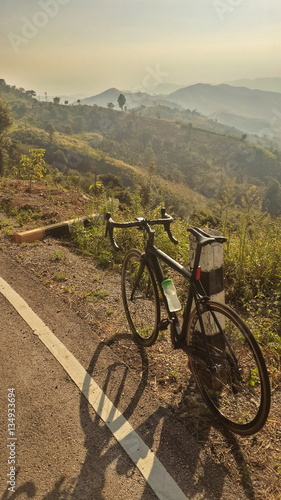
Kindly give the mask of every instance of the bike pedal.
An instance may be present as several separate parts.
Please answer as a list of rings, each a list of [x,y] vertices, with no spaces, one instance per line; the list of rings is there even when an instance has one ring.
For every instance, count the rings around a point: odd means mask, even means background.
[[[159,324],[159,329],[160,331],[164,331],[164,330],[168,329],[168,328],[170,324],[170,320],[167,318],[163,319],[162,319]]]

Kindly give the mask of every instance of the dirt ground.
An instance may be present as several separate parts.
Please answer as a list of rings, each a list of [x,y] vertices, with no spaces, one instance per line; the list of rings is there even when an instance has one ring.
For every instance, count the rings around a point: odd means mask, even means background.
[[[127,328],[121,299],[120,274],[119,269],[107,271],[101,270],[91,257],[84,256],[75,248],[71,241],[48,239],[36,243],[19,245],[13,242],[10,237],[13,232],[89,214],[90,198],[77,192],[64,192],[55,188],[49,189],[42,183],[35,183],[31,192],[27,192],[24,183],[5,183],[0,186],[0,249],[38,277],[42,283],[64,299],[71,309],[88,322],[103,341],[109,340],[120,327]],[[188,369],[186,356],[180,351],[172,351],[168,331],[161,334],[155,345],[146,349],[149,361],[147,382],[160,403],[173,412],[174,418],[182,422],[202,445],[206,457],[211,456],[213,461],[223,465],[228,474],[244,487],[249,499],[281,500],[281,386],[273,387],[271,412],[266,426],[255,436],[244,438],[226,433],[210,414],[194,385]],[[114,342],[111,347],[118,356],[133,370],[140,371],[139,360],[134,342],[127,339]]]

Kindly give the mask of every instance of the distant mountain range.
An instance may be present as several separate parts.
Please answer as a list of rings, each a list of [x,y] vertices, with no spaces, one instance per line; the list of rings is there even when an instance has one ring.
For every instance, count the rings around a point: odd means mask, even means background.
[[[249,88],[250,89],[257,89],[267,91],[276,92],[280,92],[281,94],[281,78],[279,77],[263,77],[265,78],[249,79],[242,79],[233,81],[225,82],[226,83],[232,86],[245,87]]]
[[[158,85],[151,90],[150,88],[149,91],[149,92],[155,94],[162,94],[166,95],[171,93],[183,87],[181,86],[183,85],[178,85],[171,83],[163,83]]]
[[[279,120],[279,129],[281,134],[281,93],[249,89],[245,87],[235,87],[224,84],[219,85],[197,84],[179,90],[169,95],[169,99],[176,102],[185,108],[195,108],[201,113],[224,124],[233,126],[249,133],[262,133],[262,131],[268,135],[272,132],[277,133],[276,126]]]
[[[115,88],[108,89],[100,94],[81,100],[81,104],[94,105],[105,107],[110,103],[114,104],[115,109],[119,109],[117,100],[121,92],[126,96],[126,108],[131,109],[137,109],[141,107],[150,107],[165,106],[172,109],[196,111],[225,125],[232,126],[248,133],[281,137],[281,93],[234,86],[226,84],[214,85],[198,83],[198,84],[181,88],[167,95],[159,94],[153,95],[143,92],[124,92]],[[269,79],[277,84],[277,79]]]
[[[147,93],[143,92],[139,92],[121,91],[115,88],[111,88],[97,95],[81,100],[81,104],[92,105],[96,105],[104,107],[107,107],[108,103],[114,103],[115,108],[119,108],[117,100],[121,92],[126,96],[126,105],[128,109],[138,108],[142,106],[148,107],[162,105],[173,108],[181,109],[181,106],[175,102],[170,102],[169,96],[161,95],[151,95]]]

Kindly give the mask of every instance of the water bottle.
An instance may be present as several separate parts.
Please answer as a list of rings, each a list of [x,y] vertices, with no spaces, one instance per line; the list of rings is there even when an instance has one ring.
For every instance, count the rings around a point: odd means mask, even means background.
[[[173,281],[170,279],[166,279],[160,284],[162,284],[163,290],[167,300],[170,313],[171,312],[175,312],[180,310],[181,309],[181,305],[177,296],[176,290]]]

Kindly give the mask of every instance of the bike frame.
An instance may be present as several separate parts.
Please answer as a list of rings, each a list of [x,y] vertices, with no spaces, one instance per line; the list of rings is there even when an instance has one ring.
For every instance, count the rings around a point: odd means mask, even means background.
[[[195,275],[194,270],[190,271],[154,245],[154,230],[153,232],[149,226],[146,228],[149,235],[146,246],[145,251],[142,255],[141,260],[143,264],[140,268],[139,276],[141,276],[143,269],[143,267],[147,262],[155,277],[163,299],[171,328],[171,339],[174,348],[182,348],[185,344],[185,336],[192,307],[193,301],[195,302],[195,306],[197,309],[199,318],[201,318],[199,307],[200,302],[205,302],[210,299],[206,294],[201,282]],[[162,261],[190,282],[190,286],[184,308],[182,326],[180,327],[178,316],[176,312],[170,312],[168,306],[167,300],[161,284],[165,277],[160,262]],[[199,262],[201,250],[200,248],[196,260]],[[204,329],[203,323],[202,328]]]
[[[136,288],[143,271],[145,263],[147,263],[156,280],[161,292],[165,307],[169,318],[159,323],[159,329],[166,329],[170,322],[171,328],[171,338],[174,348],[185,348],[185,336],[187,329],[192,307],[194,301],[200,323],[201,331],[204,332],[205,330],[200,311],[200,304],[206,303],[210,300],[205,291],[200,280],[200,272],[201,270],[199,265],[202,247],[207,244],[212,243],[217,241],[221,243],[227,240],[223,237],[214,237],[197,228],[190,229],[196,236],[197,244],[193,266],[191,271],[187,269],[154,245],[154,238],[155,232],[151,229],[151,225],[163,225],[170,239],[173,243],[177,243],[170,230],[170,224],[174,220],[171,216],[167,214],[165,208],[161,208],[161,219],[149,220],[140,217],[131,222],[119,223],[112,220],[110,212],[106,214],[107,223],[106,228],[106,235],[109,234],[112,246],[117,250],[120,250],[113,236],[113,228],[128,228],[135,227],[146,232],[148,236],[145,251],[141,258],[141,264],[135,284]],[[161,284],[165,277],[160,262],[161,261],[165,263],[190,282],[190,286],[185,305],[183,315],[183,322],[181,327],[176,313],[169,311],[168,304]],[[206,340],[206,349],[208,353],[208,346]]]

